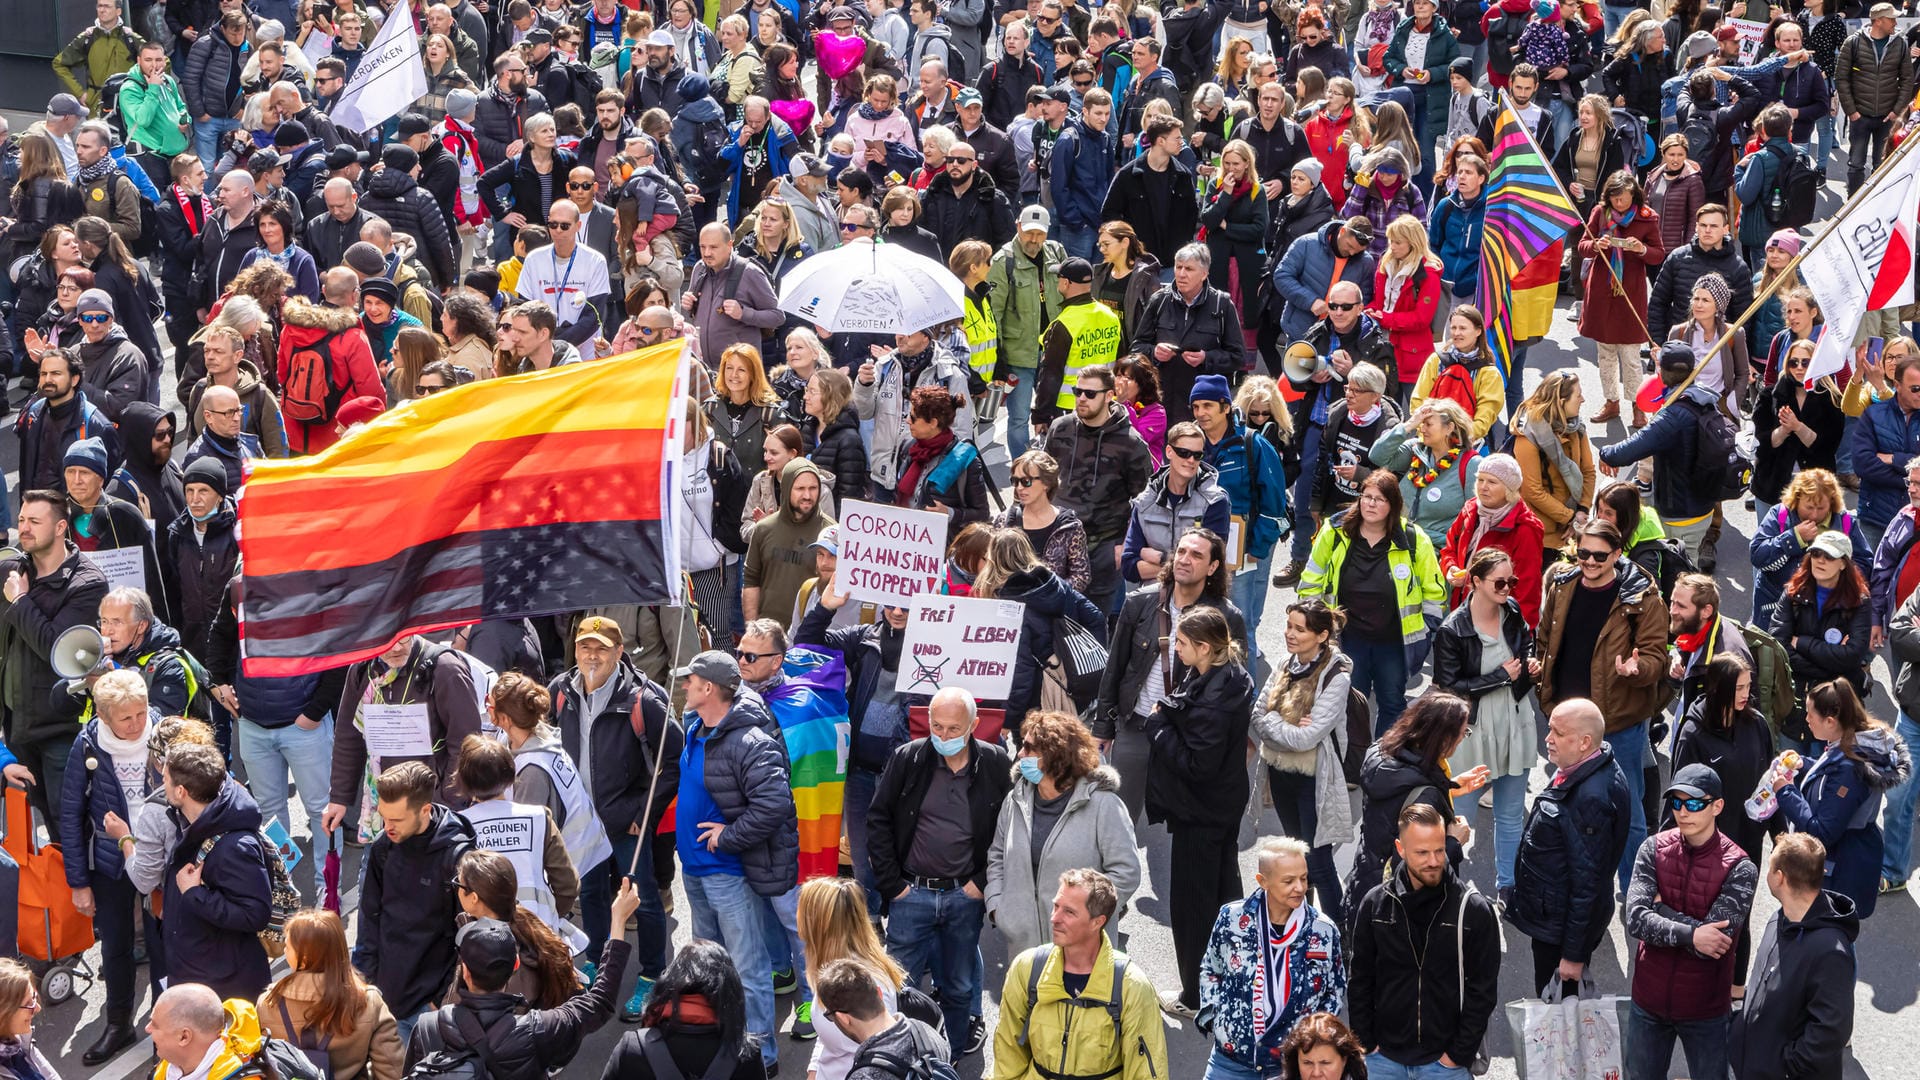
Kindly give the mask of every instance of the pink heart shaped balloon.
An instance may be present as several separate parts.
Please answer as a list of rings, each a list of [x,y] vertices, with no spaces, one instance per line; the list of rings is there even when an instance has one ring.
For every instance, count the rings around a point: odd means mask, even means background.
[[[815,39],[817,62],[831,79],[839,79],[859,66],[866,54],[866,42],[858,36],[844,37],[831,31],[819,31]]]
[[[814,113],[814,104],[810,100],[774,100],[769,103],[771,111],[794,131],[801,131],[810,126]]]

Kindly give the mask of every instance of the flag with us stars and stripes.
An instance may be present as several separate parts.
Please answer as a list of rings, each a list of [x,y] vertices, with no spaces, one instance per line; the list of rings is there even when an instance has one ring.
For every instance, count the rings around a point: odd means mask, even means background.
[[[242,583],[241,623],[247,675],[286,676],[331,668],[383,652],[398,636],[466,625],[484,619],[515,618],[605,605],[677,603],[680,580],[672,492],[676,485],[685,372],[682,342],[674,341],[615,358],[479,382],[404,403],[314,457],[257,462],[239,500]]]

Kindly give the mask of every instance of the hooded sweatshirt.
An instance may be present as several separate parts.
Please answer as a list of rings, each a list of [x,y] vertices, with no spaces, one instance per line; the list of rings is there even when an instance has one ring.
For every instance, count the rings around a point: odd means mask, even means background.
[[[157,406],[142,401],[130,404],[119,419],[119,428],[126,450],[126,459],[109,484],[108,493],[138,505],[141,494],[147,498],[147,517],[163,525],[173,520],[185,510],[181,469],[170,460],[159,461],[152,452],[153,433],[163,418],[175,420],[176,444],[180,441],[178,418]]]
[[[796,598],[805,581],[815,575],[815,560],[810,546],[824,528],[835,523],[815,505],[803,513],[794,509],[791,494],[796,477],[804,473],[821,479],[819,470],[808,459],[798,458],[783,467],[780,478],[781,512],[766,516],[753,526],[743,571],[743,587],[760,591],[759,612],[775,617],[793,610]]]

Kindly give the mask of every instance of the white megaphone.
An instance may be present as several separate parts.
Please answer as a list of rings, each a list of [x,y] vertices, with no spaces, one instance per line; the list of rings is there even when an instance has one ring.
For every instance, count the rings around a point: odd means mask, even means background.
[[[106,642],[99,630],[90,625],[83,624],[72,627],[58,636],[52,646],[50,653],[51,664],[56,674],[65,679],[83,679],[102,665],[106,654]]]
[[[1328,366],[1327,358],[1319,355],[1311,345],[1303,341],[1296,342],[1289,346],[1283,355],[1282,362],[1283,373],[1293,382],[1309,382],[1315,373]]]

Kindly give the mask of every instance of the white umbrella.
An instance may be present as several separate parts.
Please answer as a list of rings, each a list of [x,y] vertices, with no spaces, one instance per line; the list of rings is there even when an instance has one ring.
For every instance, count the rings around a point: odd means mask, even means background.
[[[817,254],[798,263],[787,275],[780,289],[779,309],[833,332],[891,334],[921,331],[963,317],[964,284],[943,265],[897,245],[858,239],[831,251]]]

